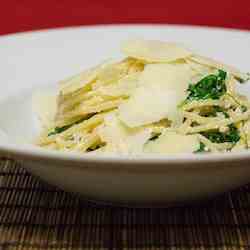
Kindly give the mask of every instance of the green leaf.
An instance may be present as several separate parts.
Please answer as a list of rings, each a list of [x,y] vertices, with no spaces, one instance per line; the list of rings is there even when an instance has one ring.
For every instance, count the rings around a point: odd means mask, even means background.
[[[247,111],[247,107],[243,105],[240,106],[242,107],[240,107],[242,112],[246,112]]]
[[[59,127],[55,127],[54,130],[49,133],[48,132],[48,136],[49,136],[61,133],[71,127],[73,125],[65,125],[67,126]]]
[[[201,142],[200,141],[199,150],[198,148],[195,152],[194,150],[194,153],[199,153],[206,152],[205,148],[206,148],[205,144]]]
[[[160,134],[157,134],[155,135],[148,140],[153,141],[159,138]]]
[[[195,84],[190,84],[187,90],[189,93],[187,99],[186,97],[186,101],[198,100],[213,99],[218,99],[223,95],[226,93],[226,87],[225,80],[227,76],[226,72],[222,70],[218,70],[218,74],[211,74],[205,77]]]
[[[228,131],[224,133],[217,131],[211,131],[203,132],[200,134],[204,136],[212,142],[215,143],[220,143],[229,142],[234,144],[238,142],[240,139],[240,135],[238,130],[235,126],[231,124],[231,125],[227,126],[229,127],[229,130]]]
[[[94,113],[95,114],[91,114],[83,118],[82,118],[75,122],[71,124],[60,127],[55,127],[53,131],[49,132],[48,135],[49,136],[55,135],[63,132],[68,129],[74,125],[78,124],[90,118],[96,114]]]
[[[217,113],[223,113],[225,117],[225,118],[229,118],[230,117],[228,113],[223,108],[219,106],[212,106],[210,110],[207,112],[206,112],[204,116],[207,117],[216,117],[217,115]]]

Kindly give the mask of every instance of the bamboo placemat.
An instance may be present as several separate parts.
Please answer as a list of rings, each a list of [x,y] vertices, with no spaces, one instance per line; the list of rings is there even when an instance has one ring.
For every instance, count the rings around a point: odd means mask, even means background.
[[[32,176],[14,162],[10,160],[1,160],[0,165],[0,250],[25,249],[101,249],[178,249],[250,249],[250,187],[245,187],[204,204],[180,208],[154,209],[116,208],[96,206],[92,204],[85,203],[77,197],[50,186]]]

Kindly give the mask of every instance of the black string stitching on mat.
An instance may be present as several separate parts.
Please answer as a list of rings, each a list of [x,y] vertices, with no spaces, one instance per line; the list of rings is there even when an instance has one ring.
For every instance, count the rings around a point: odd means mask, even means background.
[[[153,249],[157,248],[162,249],[168,248],[185,249],[193,248],[238,249],[250,249],[250,187],[245,187],[205,204],[191,207],[160,209],[148,209],[116,208],[96,206],[82,201],[77,197],[69,194],[46,184],[31,175],[11,160],[0,162],[0,250],[19,249],[75,249],[96,248],[113,249],[134,248]]]

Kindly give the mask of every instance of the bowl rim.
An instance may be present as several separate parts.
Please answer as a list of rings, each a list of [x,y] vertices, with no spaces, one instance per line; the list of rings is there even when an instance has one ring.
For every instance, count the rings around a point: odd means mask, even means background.
[[[247,151],[242,152],[224,153],[200,154],[184,154],[167,156],[163,155],[121,155],[109,154],[105,155],[89,154],[84,154],[68,152],[53,151],[48,149],[40,148],[37,146],[25,144],[24,145],[8,144],[0,144],[0,154],[2,153],[3,157],[11,158],[24,161],[29,160],[33,161],[50,162],[70,165],[77,168],[88,169],[92,168],[96,170],[100,170],[104,171],[109,170],[136,172],[167,172],[172,169],[176,170],[185,169],[199,169],[201,170],[208,167],[211,168],[231,168],[241,163],[247,167],[249,167],[245,163],[250,162],[250,153]]]
[[[250,30],[241,28],[223,27],[215,26],[187,24],[156,23],[152,23],[148,22],[149,23],[127,23],[129,24],[124,23],[110,24],[109,23],[105,24],[99,24],[77,25],[73,25],[61,27],[42,28],[38,29],[9,33],[0,35],[0,39],[16,39],[25,36],[42,35],[48,33],[60,32],[69,31],[73,31],[85,29],[85,30],[92,29],[102,29],[125,28],[140,28],[138,27],[149,28],[156,27],[160,28],[164,27],[168,28],[181,29],[189,29],[204,30],[219,31],[228,32],[241,33],[250,34]]]

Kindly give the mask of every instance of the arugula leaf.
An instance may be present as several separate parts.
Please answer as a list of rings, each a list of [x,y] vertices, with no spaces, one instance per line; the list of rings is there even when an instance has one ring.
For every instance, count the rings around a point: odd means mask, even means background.
[[[155,135],[148,140],[153,141],[159,138],[160,134],[157,134]]]
[[[62,127],[55,127],[53,131],[49,132],[48,135],[49,136],[61,133],[71,127],[73,124],[69,124],[71,125],[66,125]]]
[[[227,135],[227,139],[233,143],[237,143],[240,139],[241,138],[239,132],[239,130],[232,124],[230,125],[229,126],[229,134]]]
[[[211,74],[205,77],[195,84],[190,84],[187,90],[189,93],[188,98],[187,96],[186,101],[198,100],[213,99],[218,99],[223,95],[226,93],[226,87],[225,80],[227,76],[226,72],[222,70],[218,70],[218,74],[217,75],[213,74]]]
[[[242,107],[240,107],[242,112],[246,112],[247,111],[247,107],[243,105],[240,106]]]
[[[229,130],[228,131],[224,133],[217,131],[211,131],[203,132],[200,134],[204,136],[212,142],[215,143],[220,143],[229,142],[234,144],[238,142],[240,139],[240,137],[238,129],[232,124],[228,126],[229,128]]]
[[[200,141],[199,149],[198,149],[195,151],[193,152],[196,153],[206,152],[205,148],[205,144],[201,142]]]
[[[223,113],[225,117],[225,118],[229,118],[230,117],[229,115],[222,107],[218,106],[212,106],[210,110],[207,112],[206,112],[204,116],[207,117],[216,117],[217,115],[217,113]]]
[[[55,127],[53,131],[49,132],[48,135],[49,136],[55,135],[63,132],[68,129],[74,125],[81,123],[81,122],[90,118],[94,115],[96,114],[94,113],[95,114],[91,114],[71,124],[60,127]]]
[[[88,152],[94,151],[106,145],[104,144],[100,144],[102,145],[96,145],[91,147],[86,150]]]

